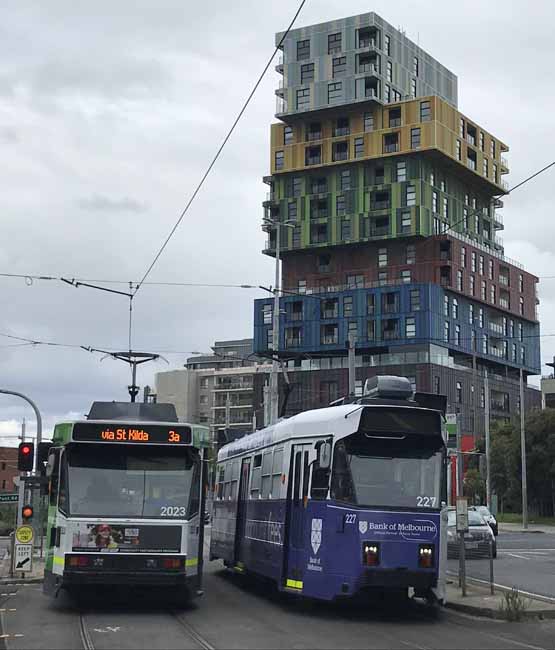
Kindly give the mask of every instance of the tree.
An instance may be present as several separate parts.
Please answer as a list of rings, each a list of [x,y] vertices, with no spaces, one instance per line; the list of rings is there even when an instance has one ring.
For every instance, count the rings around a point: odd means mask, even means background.
[[[464,493],[470,500],[474,504],[479,504],[485,502],[485,482],[481,477],[479,471],[476,469],[468,469],[464,479]]]

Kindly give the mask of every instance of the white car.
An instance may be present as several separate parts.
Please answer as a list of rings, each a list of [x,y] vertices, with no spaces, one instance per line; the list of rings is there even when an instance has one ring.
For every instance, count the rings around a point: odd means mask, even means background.
[[[490,526],[495,536],[499,535],[498,534],[498,524],[495,517],[489,510],[487,506],[473,506],[468,509],[473,509],[480,513],[484,519]]]
[[[495,536],[491,528],[478,511],[473,509],[468,509],[469,530],[464,534],[465,554],[468,559],[479,557],[489,557],[491,547],[492,556],[496,559],[497,553]],[[447,536],[448,558],[459,558],[460,545],[459,536],[456,530],[456,511],[453,509],[448,511],[448,523]]]

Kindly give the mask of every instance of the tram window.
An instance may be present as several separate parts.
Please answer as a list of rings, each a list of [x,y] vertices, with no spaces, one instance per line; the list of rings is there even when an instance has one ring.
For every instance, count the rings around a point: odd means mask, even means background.
[[[272,484],[271,493],[273,498],[276,499],[280,497],[281,481],[282,472],[283,466],[283,449],[278,449],[274,451],[272,475]]]
[[[60,450],[58,449],[53,450],[55,457],[53,466],[53,470],[50,479],[50,505],[55,506],[57,502],[58,495],[59,479],[59,466]]]
[[[218,471],[218,477],[217,496],[218,500],[223,498],[224,484],[224,466],[219,466]]]
[[[232,474],[231,476],[232,480],[237,481],[239,477],[239,461],[235,460],[237,461],[233,461],[232,468]]]
[[[315,465],[312,472],[311,495],[311,499],[326,499],[328,491],[330,472],[329,468],[321,468]]]
[[[230,496],[231,500],[236,500],[237,496],[237,488],[238,482],[239,481],[235,480],[231,482],[231,492]]]
[[[60,511],[67,513],[69,509],[68,496],[68,492],[67,488],[68,484],[68,476],[67,463],[65,456],[61,456],[61,461],[59,464],[59,488],[58,507]]]
[[[251,488],[250,497],[254,499],[258,498],[260,493],[261,477],[262,453],[254,456],[252,473],[251,480]]]
[[[272,478],[271,474],[272,470],[272,461],[273,451],[265,452],[263,456],[262,467],[261,496],[261,498],[265,499],[269,498],[271,490],[271,486]]]
[[[331,487],[331,498],[346,501],[352,501],[354,497],[354,488],[350,470],[345,451],[345,446],[342,441],[335,446],[333,469],[333,477]]]
[[[303,475],[303,486],[302,497],[308,496],[309,490],[310,467],[308,458],[309,456],[308,451],[304,451]]]
[[[295,453],[294,470],[293,501],[298,501],[300,497],[301,468],[301,451]]]

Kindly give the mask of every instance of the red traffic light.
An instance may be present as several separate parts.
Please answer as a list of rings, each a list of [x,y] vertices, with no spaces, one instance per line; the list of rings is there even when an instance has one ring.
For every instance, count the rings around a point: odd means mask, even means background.
[[[33,507],[29,505],[27,505],[22,508],[22,515],[23,519],[28,519],[32,518],[33,514]]]
[[[18,471],[32,471],[34,462],[34,443],[30,442],[24,442],[20,444],[18,450]]]
[[[21,449],[21,453],[24,455],[29,455],[31,452],[31,447],[28,445],[22,445]]]

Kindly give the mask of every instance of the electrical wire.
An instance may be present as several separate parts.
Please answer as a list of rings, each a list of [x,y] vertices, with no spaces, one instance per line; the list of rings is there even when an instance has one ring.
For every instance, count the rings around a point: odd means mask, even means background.
[[[135,290],[135,294],[138,292],[160,257],[182,221],[187,212],[203,185],[236,127],[270,66],[275,56],[280,49],[285,39],[288,35],[307,0],[302,0],[286,31],[284,33],[247,98],[240,111],[209,165],[178,219],[137,286]]]

